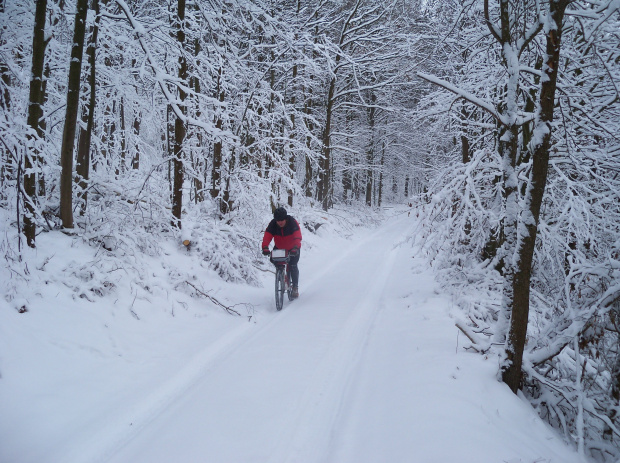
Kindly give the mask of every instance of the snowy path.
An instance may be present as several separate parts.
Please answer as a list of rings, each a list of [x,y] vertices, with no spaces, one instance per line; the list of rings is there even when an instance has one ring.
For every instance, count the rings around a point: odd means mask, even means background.
[[[406,462],[577,462],[577,458],[559,440],[525,405],[494,379],[496,364],[457,349],[457,331],[448,315],[449,301],[436,294],[430,274],[412,275],[412,249],[393,247],[404,237],[410,218],[400,217],[333,256],[326,266],[307,256],[302,257],[301,299],[285,305],[283,312],[266,315],[256,324],[246,324],[208,346],[194,360],[195,366],[145,395],[143,402],[72,448],[71,454],[62,456],[63,463],[82,462],[138,463],[201,462],[233,463]],[[266,296],[264,304],[274,304]]]

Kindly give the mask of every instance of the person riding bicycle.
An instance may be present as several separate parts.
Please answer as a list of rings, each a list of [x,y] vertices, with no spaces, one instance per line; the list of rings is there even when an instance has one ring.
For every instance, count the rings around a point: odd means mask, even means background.
[[[299,224],[292,216],[288,215],[286,210],[282,207],[278,207],[274,212],[274,218],[266,228],[262,242],[262,249],[263,255],[270,255],[269,246],[272,240],[274,241],[274,249],[285,249],[290,257],[289,266],[291,273],[292,287],[292,297],[296,299],[299,295],[298,287],[299,275],[299,270],[297,265],[300,257],[300,250],[302,238],[301,230]]]

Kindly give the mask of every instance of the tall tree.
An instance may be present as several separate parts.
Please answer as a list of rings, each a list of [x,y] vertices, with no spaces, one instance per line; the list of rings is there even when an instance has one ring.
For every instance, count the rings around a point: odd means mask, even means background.
[[[0,57],[0,105],[5,111],[9,110],[11,105],[10,92],[9,90],[10,86],[10,71],[4,57]],[[0,0],[0,14],[5,14],[5,0]],[[4,40],[0,39],[0,43]]]
[[[520,217],[518,241],[515,250],[515,261],[516,267],[512,283],[514,300],[512,306],[511,320],[506,349],[507,362],[502,370],[502,378],[515,394],[521,383],[523,353],[525,345],[529,316],[531,271],[540,213],[548,173],[549,155],[553,130],[552,124],[554,112],[564,15],[565,11],[571,0],[551,0],[549,4],[548,17],[551,25],[546,32],[546,50],[538,102],[537,114],[531,151],[533,152],[532,167],[525,196],[524,207]]]
[[[30,152],[25,157],[24,189],[25,195],[24,233],[29,247],[35,247],[36,226],[35,219],[35,209],[34,205],[36,194],[36,174],[35,169],[39,163],[39,152],[36,147],[37,139],[43,140],[43,131],[41,125],[41,120],[43,113],[42,106],[44,95],[42,88],[45,51],[46,46],[45,37],[45,31],[47,0],[37,0],[35,16],[32,49],[32,68],[30,84],[30,92],[28,108],[28,125],[37,137],[29,135],[30,145]]]
[[[63,133],[61,151],[60,209],[60,215],[63,227],[69,229],[74,227],[73,214],[73,200],[72,196],[73,186],[73,154],[75,143],[75,137],[79,104],[80,83],[87,13],[88,7],[88,0],[77,0],[74,28],[67,92],[67,99],[65,115],[65,123]]]
[[[369,135],[368,145],[366,149],[366,160],[367,164],[366,175],[366,191],[365,200],[367,206],[373,206],[373,189],[374,183],[373,174],[374,172],[373,165],[375,161],[376,133],[376,114],[377,110],[376,105],[376,95],[371,89],[369,101],[370,104],[367,110],[367,114]]]
[[[429,232],[426,244],[433,249],[445,248],[435,260],[447,266],[458,265],[469,282],[456,281],[460,291],[475,280],[475,295],[487,289],[492,295],[504,295],[501,312],[495,302],[482,309],[463,307],[476,323],[490,324],[488,335],[496,336],[480,350],[492,349],[505,359],[501,364],[501,377],[513,391],[522,390],[546,419],[574,437],[582,450],[603,461],[618,459],[617,367],[618,349],[617,309],[620,299],[620,287],[617,283],[620,208],[618,116],[620,112],[619,6],[616,1],[591,2],[554,0],[537,2],[479,2],[458,13],[468,27],[451,26],[463,35],[443,42],[457,44],[452,54],[454,67],[444,70],[445,80],[429,79],[457,96],[443,99],[443,108],[451,107],[450,122],[455,128],[450,161],[439,184],[429,218],[443,217],[443,224]],[[505,176],[507,147],[506,118],[510,105],[515,115],[517,142],[513,176]],[[491,229],[491,237],[502,243],[496,255],[486,253]],[[513,238],[505,239],[507,219],[514,220]],[[458,137],[467,131],[468,143],[457,144]],[[444,98],[439,91],[427,99],[437,102]],[[508,186],[517,203],[502,195]],[[480,115],[482,110],[495,119],[495,125]],[[518,71],[511,80],[510,64]],[[508,25],[509,34],[502,34],[503,23]],[[513,269],[496,265],[502,260]],[[489,48],[489,38],[497,44]],[[475,58],[484,54],[484,62]],[[432,106],[436,116],[439,108]]]
[[[183,153],[183,147],[186,133],[185,120],[177,115],[174,126],[174,179],[172,197],[172,213],[177,227],[181,229],[181,221],[183,198],[184,170]],[[178,0],[177,7],[177,17],[175,21],[175,26],[177,34],[177,40],[179,47],[178,72],[179,81],[186,86],[188,71],[187,63],[184,52],[185,40],[185,0]],[[181,85],[178,85],[178,94],[181,114],[186,115],[186,110],[184,104],[187,94]]]
[[[95,15],[95,22],[91,28],[89,41],[86,53],[87,53],[90,70],[88,79],[89,91],[89,100],[87,105],[83,109],[83,119],[80,129],[76,165],[76,172],[78,176],[78,183],[82,200],[80,207],[82,215],[86,211],[88,180],[89,180],[91,159],[90,153],[96,103],[96,53],[98,36],[100,19],[99,0],[92,0],[92,5]]]

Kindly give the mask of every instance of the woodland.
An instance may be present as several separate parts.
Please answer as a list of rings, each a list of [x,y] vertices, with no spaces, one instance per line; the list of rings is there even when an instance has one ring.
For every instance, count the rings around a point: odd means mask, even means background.
[[[158,252],[158,240],[187,241],[224,280],[256,284],[257,234],[275,206],[304,212],[304,229],[311,234],[336,207],[346,207],[370,218],[384,204],[409,203],[420,224],[409,239],[422,245],[443,289],[452,296],[464,315],[456,324],[470,342],[469,350],[498,358],[498,379],[522,397],[580,453],[597,462],[618,461],[620,449],[620,0],[192,0],[0,0],[0,217],[3,224],[0,246],[11,279],[2,283],[2,298],[11,302],[27,287],[30,257],[40,234],[59,231],[111,255],[120,266]]]

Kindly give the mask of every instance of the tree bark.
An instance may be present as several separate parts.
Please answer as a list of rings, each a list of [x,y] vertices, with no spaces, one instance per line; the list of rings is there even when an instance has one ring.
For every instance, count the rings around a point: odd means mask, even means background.
[[[383,140],[382,147],[380,166],[380,170],[379,177],[378,186],[377,207],[381,207],[382,203],[383,185],[383,177],[385,154],[386,149],[385,142]],[[407,198],[408,185],[409,181],[409,177],[407,175],[405,186],[405,195]]]
[[[547,178],[554,106],[557,83],[557,71],[559,66],[563,17],[570,0],[558,0],[549,2],[550,15],[556,27],[546,33],[546,65],[542,68],[547,77],[542,80],[539,100],[540,118],[534,130],[542,133],[540,141],[533,150],[532,169],[525,201],[526,206],[522,217],[520,229],[524,231],[517,244],[516,267],[513,284],[514,301],[506,351],[507,362],[502,372],[502,378],[515,394],[521,385],[522,364],[529,314],[531,271],[540,213]]]
[[[296,82],[298,71],[298,65],[294,64],[292,72],[293,86],[292,95],[290,103],[292,110],[290,118],[292,126],[292,130],[289,136],[293,141],[296,127],[295,111],[296,99],[296,91],[297,87]],[[294,179],[295,175],[295,155],[293,149],[294,145],[292,141],[289,145],[290,152],[289,163],[289,167],[291,175],[291,179]],[[288,202],[289,207],[293,207],[293,190],[289,188],[288,191]]]
[[[44,94],[42,87],[45,51],[46,46],[45,39],[45,28],[47,0],[37,0],[34,27],[32,55],[32,71],[31,76],[27,123],[37,135],[39,139],[43,139],[43,131],[41,126],[42,110],[42,105]],[[35,146],[36,138],[29,136],[31,147],[31,152],[25,156],[24,190],[26,194],[25,211],[23,220],[24,232],[28,246],[34,248],[36,232],[34,203],[36,195],[36,178],[34,160],[39,159],[39,152]]]
[[[205,156],[196,155],[195,158],[192,154],[192,166],[194,173],[192,181],[194,192],[194,197],[195,203],[204,202],[204,184],[198,174],[206,175],[205,162]],[[194,42],[194,55],[196,62],[196,66],[200,67],[201,63],[198,57],[201,50],[199,38],[196,38]],[[201,93],[201,87],[199,78],[197,76],[192,78],[191,82],[195,93],[198,95]],[[201,131],[198,131],[196,135],[199,149],[203,147],[203,136]],[[196,110],[196,118],[200,120],[201,112],[198,107]]]
[[[110,159],[114,149],[115,125],[114,121],[115,115],[115,101],[110,87],[106,92],[104,99],[104,104],[102,129],[101,138],[100,158],[105,161],[107,165],[111,164]],[[104,60],[104,64],[112,73],[112,60],[107,56]],[[93,171],[96,171],[97,167],[97,158],[93,164]]]
[[[96,17],[92,30],[86,53],[88,57],[90,67],[89,82],[90,92],[88,105],[84,112],[85,116],[84,122],[86,127],[81,126],[80,131],[76,163],[76,172],[78,176],[78,184],[80,188],[79,196],[81,198],[80,211],[81,216],[86,212],[88,194],[87,190],[90,171],[90,150],[92,134],[94,123],[94,114],[96,103],[96,52],[100,19],[99,4],[98,0],[93,0],[92,4]]]
[[[469,163],[470,159],[470,155],[469,140],[466,135],[461,135],[461,140],[462,160],[463,164],[465,164]]]
[[[76,14],[68,84],[67,101],[61,151],[60,209],[60,217],[64,228],[70,229],[74,227],[72,194],[73,180],[73,154],[75,143],[76,124],[79,104],[80,80],[86,21],[88,0],[77,0],[77,10]]]
[[[494,342],[505,342],[514,299],[513,290],[514,270],[514,257],[517,241],[517,228],[519,207],[518,192],[518,180],[516,170],[516,163],[518,144],[519,127],[516,122],[519,93],[519,66],[517,50],[514,45],[511,30],[510,6],[508,1],[500,1],[499,30],[492,25],[489,13],[488,0],[484,0],[484,12],[488,27],[491,34],[501,46],[503,63],[506,71],[505,97],[500,107],[500,112],[504,117],[500,124],[498,134],[498,149],[502,159],[502,171],[503,193],[505,208],[505,216],[502,223],[504,238],[500,251],[502,260],[504,282],[503,287],[502,301],[495,330]]]
[[[335,77],[331,79],[328,94],[326,110],[326,120],[322,138],[322,156],[319,162],[319,174],[317,184],[317,199],[322,205],[323,210],[327,211],[330,206],[330,201],[331,187],[330,183],[331,141],[331,125],[334,103],[334,97],[336,81]]]
[[[134,109],[133,116],[133,135],[134,153],[132,159],[132,169],[138,170],[140,166],[140,147],[138,143],[138,139],[140,134],[141,118],[142,117],[141,113],[138,109]]]
[[[222,149],[223,147],[222,142],[219,138],[213,145],[212,176],[211,174],[212,186],[210,193],[213,199],[217,200],[220,194],[221,186],[222,155]],[[216,96],[220,102],[224,102],[224,92],[222,88],[222,79],[223,69],[220,67],[218,71],[218,79],[216,91]],[[215,124],[217,129],[221,130],[223,126],[223,121],[219,114],[216,118]]]
[[[309,116],[312,114],[315,105],[312,84],[303,89],[304,99],[304,113],[307,117],[303,118],[308,132],[312,133],[315,129],[314,124]],[[306,197],[312,198],[317,191],[313,191],[313,185],[314,175],[312,163],[310,158],[306,153],[305,160],[305,169],[304,182],[303,186]],[[314,46],[312,49],[312,61],[316,60],[318,54],[316,50],[319,38],[319,29],[318,22],[314,29],[313,40]],[[311,136],[306,136],[306,148],[309,153],[311,150]],[[315,81],[315,76],[311,73],[309,77],[310,82]],[[318,9],[312,17],[316,20],[318,17]]]
[[[181,229],[182,198],[184,180],[183,157],[183,144],[185,139],[186,131],[185,123],[178,115],[175,120],[174,130],[175,134],[174,148],[174,177],[172,197],[172,214],[175,219],[173,224]],[[184,25],[185,17],[185,0],[178,0],[177,23],[177,39],[180,51],[178,76],[181,83],[186,83],[188,72],[187,62],[183,53],[184,49],[185,37]],[[183,103],[187,95],[179,86],[180,111],[185,115],[186,109]]]
[[[371,103],[371,107],[367,109],[368,115],[368,122],[370,133],[370,138],[367,150],[366,157],[367,166],[366,167],[366,196],[365,198],[367,206],[372,206],[373,202],[372,194],[373,190],[373,175],[374,171],[373,167],[375,156],[374,150],[375,148],[375,110],[376,96],[373,91],[370,99]]]
[[[11,82],[8,64],[4,61],[4,57],[0,55],[0,79],[3,81],[0,85],[0,108],[8,112],[10,110],[11,104],[10,91],[9,91]],[[4,13],[4,0],[0,0],[0,13]],[[7,42],[3,40],[1,42],[3,46]],[[36,12],[35,14],[35,24],[36,22]]]
[[[119,102],[119,112],[120,134],[120,146],[121,150],[120,157],[120,161],[116,167],[116,176],[118,177],[126,171],[127,167],[127,135],[125,115],[125,104],[124,99],[121,95]],[[123,64],[121,59],[121,65]]]

